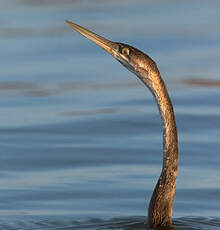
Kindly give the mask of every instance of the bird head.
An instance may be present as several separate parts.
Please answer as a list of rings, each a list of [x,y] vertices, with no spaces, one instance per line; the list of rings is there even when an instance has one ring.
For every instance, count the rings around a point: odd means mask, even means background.
[[[104,49],[129,70],[135,74],[141,79],[143,75],[146,76],[150,76],[150,72],[154,71],[158,71],[155,62],[147,55],[141,51],[129,45],[117,42],[113,42],[95,33],[90,31],[87,29],[72,22],[68,21],[65,22],[72,28],[81,34],[85,37]],[[147,73],[143,74],[143,72]],[[151,79],[147,79],[150,80],[151,82]]]

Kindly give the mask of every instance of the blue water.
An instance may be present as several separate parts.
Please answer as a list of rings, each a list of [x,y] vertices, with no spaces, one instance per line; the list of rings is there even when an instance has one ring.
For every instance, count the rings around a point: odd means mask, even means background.
[[[157,108],[151,94],[136,77],[101,49],[70,29],[65,23],[65,19],[72,20],[112,40],[130,44],[144,51],[156,61],[167,85],[174,105],[179,134],[180,164],[173,214],[174,224],[177,229],[220,229],[220,143],[219,139],[220,133],[220,71],[219,62],[220,58],[219,1],[138,1],[67,1],[6,1],[0,0],[0,42],[1,46],[0,59],[0,199],[0,229],[145,229],[147,206],[161,169],[162,159],[162,146],[161,123]]]

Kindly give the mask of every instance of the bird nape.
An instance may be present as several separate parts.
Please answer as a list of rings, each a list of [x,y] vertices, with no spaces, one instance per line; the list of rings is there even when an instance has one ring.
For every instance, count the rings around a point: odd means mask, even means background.
[[[76,24],[69,21],[66,21],[69,25],[72,28],[107,51],[124,66],[136,75],[151,91],[157,103],[163,125],[163,164],[161,173],[154,190],[148,208],[148,227],[157,229],[172,226],[172,209],[173,205],[177,174],[178,174],[178,138],[175,117],[173,108],[166,86],[162,78],[155,62],[147,55],[141,51],[129,45],[108,40]]]

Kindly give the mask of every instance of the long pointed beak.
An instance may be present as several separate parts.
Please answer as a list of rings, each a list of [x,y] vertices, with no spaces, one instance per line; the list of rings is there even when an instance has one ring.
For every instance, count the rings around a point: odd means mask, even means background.
[[[118,45],[115,43],[106,39],[105,38],[98,35],[90,31],[85,28],[74,23],[66,20],[65,22],[72,28],[81,34],[85,37],[97,44],[99,46],[106,50],[109,53],[115,57],[116,54],[118,50]]]

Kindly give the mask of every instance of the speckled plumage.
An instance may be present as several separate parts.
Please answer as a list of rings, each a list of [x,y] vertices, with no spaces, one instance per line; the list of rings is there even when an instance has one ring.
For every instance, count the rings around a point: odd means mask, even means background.
[[[148,225],[155,228],[162,227],[166,227],[172,225],[172,210],[174,198],[176,184],[176,180],[178,172],[178,140],[176,123],[173,108],[167,89],[158,69],[156,64],[150,57],[139,50],[128,45],[119,43],[122,46],[127,47],[131,50],[128,62],[131,67],[127,69],[133,68],[131,71],[138,76],[139,79],[149,88],[153,95],[157,103],[160,113],[163,124],[163,164],[162,171],[155,188],[151,198],[148,210]],[[124,64],[125,66],[128,64]]]

